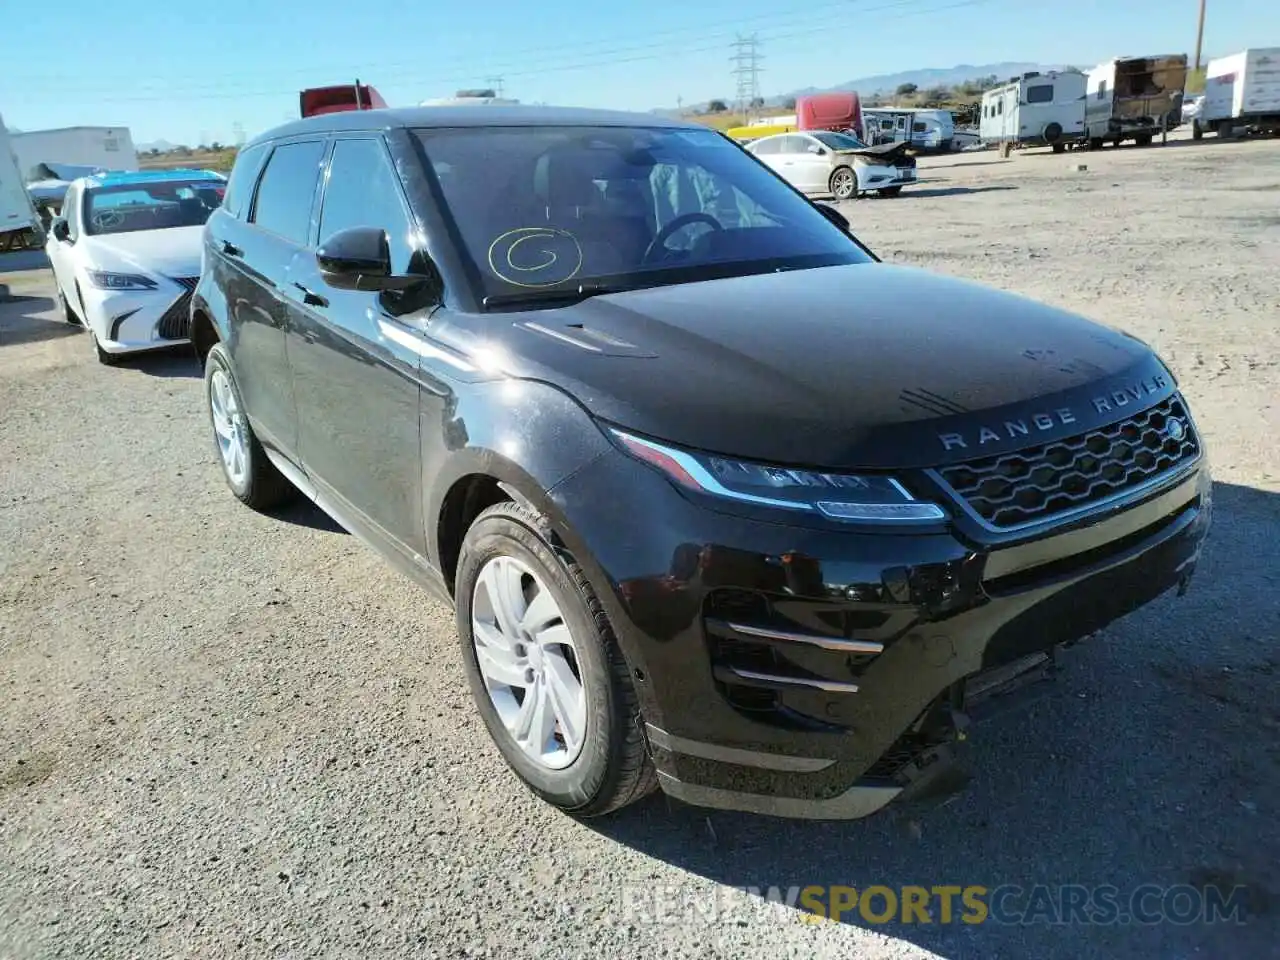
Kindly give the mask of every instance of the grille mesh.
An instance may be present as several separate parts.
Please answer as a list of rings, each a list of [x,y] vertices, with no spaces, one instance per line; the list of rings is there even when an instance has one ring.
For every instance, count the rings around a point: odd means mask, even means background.
[[[1200,447],[1181,397],[1175,396],[1132,417],[1074,437],[1007,454],[970,461],[940,469],[939,474],[982,519],[996,528],[1007,528],[1048,519],[1061,512],[1076,509],[1136,487],[1196,457]],[[1180,438],[1171,437],[1166,428],[1172,418],[1181,422],[1184,432]]]
[[[173,304],[168,308],[157,323],[156,332],[160,338],[173,340],[189,338],[190,333],[190,316],[189,307],[192,295],[191,291],[187,290],[175,300]]]

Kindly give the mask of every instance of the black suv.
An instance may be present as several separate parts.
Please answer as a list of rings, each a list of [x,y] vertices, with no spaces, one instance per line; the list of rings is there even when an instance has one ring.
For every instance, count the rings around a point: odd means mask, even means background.
[[[510,766],[545,800],[582,816],[609,812],[659,786],[691,803],[828,819],[863,816],[930,781],[971,722],[1051,672],[1054,652],[1189,579],[1210,522],[1210,477],[1201,440],[1172,374],[1144,343],[1071,314],[964,282],[878,262],[834,208],[814,205],[720,133],[647,115],[484,106],[349,112],[296,121],[261,136],[239,152],[223,207],[207,223],[203,273],[192,304],[193,338],[203,359],[213,432],[229,486],[246,505],[267,510],[299,490],[415,580],[452,602],[474,701]]]

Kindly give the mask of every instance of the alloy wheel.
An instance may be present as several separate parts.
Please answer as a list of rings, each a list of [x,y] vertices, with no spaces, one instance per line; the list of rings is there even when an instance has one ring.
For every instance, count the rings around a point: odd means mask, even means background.
[[[210,405],[213,425],[224,468],[233,484],[242,486],[246,480],[248,465],[248,444],[237,401],[229,379],[224,371],[216,370],[211,376]]]
[[[856,194],[857,188],[855,175],[850,169],[837,170],[832,179],[832,192],[836,198],[842,200],[849,199]]]
[[[530,566],[510,556],[500,555],[488,560],[479,572],[473,593],[471,625],[475,655],[484,686],[504,727],[522,751],[532,760],[549,769],[565,769],[580,755],[586,732],[586,693],[572,633],[554,596]]]

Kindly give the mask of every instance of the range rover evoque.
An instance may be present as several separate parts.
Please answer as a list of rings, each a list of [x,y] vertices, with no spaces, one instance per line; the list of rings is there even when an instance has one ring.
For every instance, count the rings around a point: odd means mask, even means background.
[[[972,723],[1052,671],[1053,653],[1190,579],[1210,522],[1211,482],[1202,440],[1172,373],[1142,341],[1059,310],[973,284],[879,262],[834,208],[815,205],[718,132],[660,118],[594,111],[487,106],[343,112],[286,124],[241,150],[223,204],[205,226],[203,272],[192,302],[193,339],[203,362],[212,433],[229,488],[250,507],[268,510],[300,491],[402,571],[453,603],[467,677],[479,712],[509,765],[538,796],[581,817],[608,813],[658,787],[693,804],[835,820],[866,815],[928,782]]]

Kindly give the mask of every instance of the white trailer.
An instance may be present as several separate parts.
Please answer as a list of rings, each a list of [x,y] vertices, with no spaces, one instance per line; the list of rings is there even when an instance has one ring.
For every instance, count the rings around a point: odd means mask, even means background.
[[[919,109],[912,107],[887,106],[883,107],[864,107],[862,111],[863,119],[862,139],[870,145],[899,142],[908,142],[920,150],[948,152],[952,149],[955,133],[954,115],[948,110],[938,109]]]
[[[40,246],[43,241],[35,208],[25,186],[18,162],[11,148],[11,137],[7,132],[0,117],[0,251]]]
[[[1192,124],[1193,137],[1199,140],[1205,130],[1213,130],[1220,136],[1231,136],[1240,130],[1252,133],[1280,132],[1280,47],[1250,48],[1232,55],[1211,60],[1207,66],[1204,95]]]
[[[1163,137],[1182,122],[1182,102],[1187,76],[1187,58],[1185,54],[1168,54],[1145,57],[1120,57],[1100,64],[1089,71],[1085,107],[1085,135],[1091,149],[1100,149],[1106,141],[1118,146],[1123,140],[1132,140],[1140,146],[1149,145],[1157,134]]]
[[[1082,141],[1084,136],[1086,75],[1073,71],[1027,72],[1026,73],[984,93],[980,105],[979,137],[984,143],[1014,146],[1051,146],[1055,153],[1063,152],[1068,146]]]
[[[79,126],[27,132],[12,135],[13,147],[25,179],[36,179],[33,173],[37,166],[44,163],[83,165],[110,170],[132,171],[138,169],[138,157],[128,128]]]

